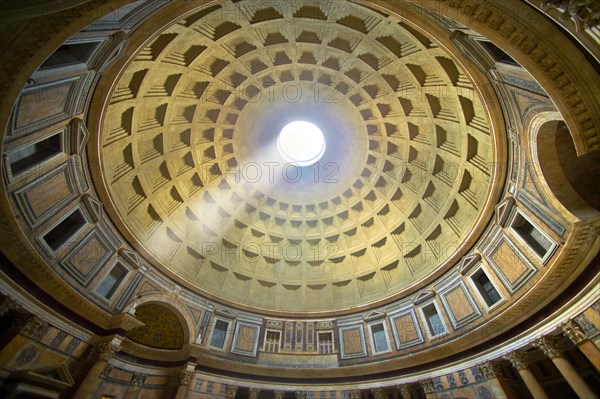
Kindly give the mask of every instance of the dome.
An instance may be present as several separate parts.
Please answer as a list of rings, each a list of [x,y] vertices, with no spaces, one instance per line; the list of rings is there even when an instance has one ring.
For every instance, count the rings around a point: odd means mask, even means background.
[[[119,218],[147,256],[200,292],[265,311],[328,312],[353,308],[413,292],[468,251],[470,238],[486,223],[501,180],[494,165],[504,161],[497,135],[500,128],[492,126],[481,94],[459,63],[429,35],[391,16],[386,19],[365,6],[337,3],[336,14],[329,11],[335,3],[320,3],[318,7],[299,2],[293,6],[263,7],[253,4],[251,22],[242,28],[218,9],[191,14],[157,32],[151,43],[141,48],[119,72],[101,111],[97,146],[103,174],[102,182]],[[300,167],[280,155],[278,134],[289,122],[305,119],[322,127],[328,145],[318,162]],[[248,12],[240,2],[231,15]]]

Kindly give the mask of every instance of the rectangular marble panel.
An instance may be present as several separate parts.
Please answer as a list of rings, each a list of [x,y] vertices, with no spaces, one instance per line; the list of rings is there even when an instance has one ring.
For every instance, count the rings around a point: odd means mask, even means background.
[[[80,99],[82,90],[89,88],[90,79],[85,75],[82,75],[59,81],[24,89],[17,102],[14,113],[12,123],[12,130],[11,135],[15,136],[29,133],[38,130],[74,116],[77,111],[82,112],[77,105]]]
[[[366,356],[366,349],[363,324],[352,326],[340,327],[339,331],[340,335],[341,353],[342,358],[345,359]]]
[[[232,353],[248,356],[256,356],[259,332],[260,326],[238,321],[236,327],[234,335]]]
[[[537,272],[536,268],[518,248],[505,235],[501,235],[495,243],[491,246],[489,250],[484,253],[485,258],[496,272],[507,289],[512,293],[516,292],[519,289]]]
[[[94,229],[75,246],[72,249],[60,263],[66,272],[83,286],[87,286],[94,277],[99,269],[108,262],[115,251],[99,229]]]
[[[390,316],[390,320],[392,321],[392,329],[397,349],[400,349],[419,344],[423,342],[423,336],[416,318],[415,311],[411,309]]]
[[[72,201],[78,196],[78,192],[73,173],[72,168],[69,163],[64,163],[56,168],[50,173],[32,182],[15,193],[15,198],[24,215],[26,220],[31,227],[35,228],[53,215],[56,210],[60,209]]]

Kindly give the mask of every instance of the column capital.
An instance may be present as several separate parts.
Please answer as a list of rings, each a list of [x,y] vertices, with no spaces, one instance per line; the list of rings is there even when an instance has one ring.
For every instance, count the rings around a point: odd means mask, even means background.
[[[258,397],[260,393],[260,389],[258,388],[250,388],[249,391],[249,399],[258,399]]]
[[[306,399],[307,397],[307,392],[305,391],[296,391],[295,394],[295,399]]]
[[[564,335],[571,340],[573,344],[577,345],[583,341],[588,338],[586,334],[576,322],[572,320],[569,320],[561,326]]]
[[[433,393],[434,391],[434,384],[433,380],[430,379],[420,380],[419,382],[424,391],[424,393]]]
[[[494,378],[500,376],[501,372],[501,369],[498,363],[494,361],[489,361],[480,364],[476,366],[481,373],[483,378],[485,379]]]
[[[401,384],[403,385],[399,385],[398,388],[402,397],[402,399],[411,399],[411,394],[410,390],[411,386],[410,384]]]
[[[534,346],[542,350],[545,356],[551,359],[558,357],[562,357],[563,348],[562,341],[559,337],[553,336],[546,336],[539,339],[533,343]]]
[[[181,385],[189,385],[195,373],[195,368],[196,364],[194,363],[188,362],[185,366],[170,376],[169,381],[170,385],[174,386]]]
[[[109,341],[98,343],[95,347],[95,351],[96,355],[99,359],[107,361],[116,355],[116,353],[120,351],[121,347],[122,339],[121,337],[115,337]]]
[[[362,395],[360,390],[353,390],[349,392],[349,398],[352,399],[361,399],[361,397]]]
[[[237,393],[238,389],[238,386],[234,385],[226,385],[226,389],[225,398],[228,399],[233,399]]]
[[[383,388],[379,387],[375,387],[377,388],[372,388],[371,391],[373,395],[374,399],[384,399],[384,392]]]
[[[144,384],[147,377],[147,375],[142,373],[135,373],[132,375],[131,384],[133,385],[137,385],[141,386]]]
[[[18,311],[22,309],[21,305],[18,302],[11,298],[7,296],[0,298],[0,317],[11,311]]]
[[[193,377],[195,372],[192,370],[181,370],[179,374],[180,376],[180,384],[183,385],[189,385]]]
[[[275,390],[274,393],[274,399],[283,399],[285,392],[286,391],[280,390]]]
[[[46,321],[35,315],[25,314],[19,314],[15,322],[19,327],[21,334],[29,336],[34,339],[39,340],[43,339],[43,338],[48,331],[50,326]]]
[[[503,359],[508,360],[512,366],[517,370],[528,368],[528,357],[526,352],[519,351],[515,351],[503,356]]]

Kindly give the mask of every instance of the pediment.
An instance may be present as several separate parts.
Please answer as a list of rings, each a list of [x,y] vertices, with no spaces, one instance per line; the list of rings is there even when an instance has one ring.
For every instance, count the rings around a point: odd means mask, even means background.
[[[233,319],[237,317],[237,314],[226,308],[221,308],[223,309],[217,309],[215,312],[217,315],[228,318]]]
[[[505,227],[507,221],[511,210],[515,202],[514,198],[508,197],[497,205],[495,210],[496,222],[500,227]]]
[[[364,320],[367,321],[373,320],[385,317],[386,315],[386,313],[379,311],[372,311],[364,317]]]
[[[422,302],[435,296],[435,292],[430,290],[424,290],[419,292],[413,300],[413,304],[418,304]]]
[[[465,275],[466,274],[481,260],[481,255],[477,253],[473,253],[462,258],[459,269],[461,274]]]

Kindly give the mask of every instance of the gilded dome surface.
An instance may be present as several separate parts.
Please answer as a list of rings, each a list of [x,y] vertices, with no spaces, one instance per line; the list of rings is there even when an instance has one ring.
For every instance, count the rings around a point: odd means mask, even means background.
[[[495,199],[491,193],[498,161],[495,134],[480,93],[459,61],[423,31],[403,20],[354,3],[333,1],[305,1],[283,2],[241,1],[197,9],[158,32],[125,64],[105,102],[101,131],[97,143],[103,176],[102,185],[111,199],[110,212],[146,256],[186,285],[215,298],[264,310],[306,312],[342,311],[409,293],[462,257],[489,218],[481,213]],[[292,120],[306,120],[321,128],[327,148],[318,163],[304,167],[288,164],[277,151],[277,134]]]

